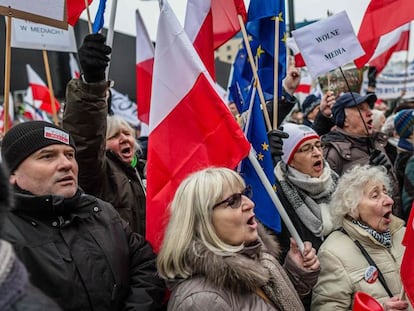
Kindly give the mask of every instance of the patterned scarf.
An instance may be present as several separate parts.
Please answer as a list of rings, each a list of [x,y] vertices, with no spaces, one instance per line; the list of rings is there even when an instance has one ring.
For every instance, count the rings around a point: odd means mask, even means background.
[[[10,243],[0,239],[0,310],[6,311],[11,309],[16,301],[20,298],[24,291],[24,288],[28,281],[28,276],[25,268],[22,263],[18,260]]]
[[[302,173],[295,169],[286,165],[283,161],[279,161],[274,172],[281,188],[287,199],[303,223],[315,236],[319,237],[322,235],[323,225],[321,212],[322,206],[327,204],[333,191],[335,190],[338,176],[329,166],[325,160],[322,175],[318,178],[314,178]]]
[[[357,220],[351,219],[352,223],[355,224],[363,229],[367,232],[377,241],[386,247],[389,248],[391,247],[391,234],[389,228],[387,231],[383,232],[379,232],[373,229],[367,225],[362,223]]]

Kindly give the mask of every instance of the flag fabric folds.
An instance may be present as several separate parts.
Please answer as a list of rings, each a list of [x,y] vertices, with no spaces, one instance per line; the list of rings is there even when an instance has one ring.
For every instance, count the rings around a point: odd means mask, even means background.
[[[286,43],[287,47],[289,47],[292,51],[294,55],[295,65],[295,67],[305,67],[306,65],[306,64],[300,51],[293,37],[289,37],[288,39],[287,37]]]
[[[407,23],[414,20],[414,2],[411,0],[371,0],[365,12],[358,34],[358,39],[366,54],[355,60],[355,64],[359,68],[363,67],[371,58],[375,52],[375,50],[382,36]]]
[[[149,121],[150,108],[152,79],[154,59],[154,48],[147,31],[141,16],[138,10],[136,10],[136,91],[138,119],[148,125]]]
[[[50,94],[49,89],[45,83],[40,77],[32,68],[30,65],[26,64],[26,68],[29,82],[29,86],[31,87],[33,99],[35,104],[35,107],[39,109],[47,112],[53,115],[52,103],[50,98]],[[54,103],[56,110],[54,111],[58,112],[60,108],[60,104],[55,97],[53,105]]]
[[[279,39],[278,58],[278,88],[279,92],[278,97],[280,98],[282,90],[282,81],[286,75],[286,37],[285,14],[285,7],[284,0],[277,0],[273,1],[263,0],[251,0],[249,5],[248,14],[248,20],[246,26],[247,31],[259,44],[265,55],[263,58],[266,59],[266,63],[270,64],[271,58],[275,57],[275,18],[279,16],[279,33],[276,37]],[[273,87],[265,92],[273,94]],[[269,85],[273,85],[274,78],[271,78]],[[264,82],[259,75],[260,83]],[[268,65],[266,71],[270,70]]]
[[[180,182],[191,173],[209,166],[219,166],[231,168],[235,168],[241,159],[248,155],[250,145],[221,97],[216,90],[214,83],[168,3],[165,1],[161,10],[158,26],[155,54],[150,117],[150,129],[148,145],[147,190],[147,216],[146,238],[158,252],[169,216],[168,207]]]
[[[97,33],[103,28],[104,24],[104,14],[106,6],[106,0],[100,0],[100,1],[93,25],[92,31],[94,32],[92,33]]]
[[[226,1],[218,0],[188,0],[187,5],[184,29],[210,74],[213,79],[215,79],[214,54],[214,50],[221,46],[230,39],[240,30],[240,26],[237,15],[241,15],[244,21],[246,20],[246,12],[243,0],[230,0]]]
[[[85,4],[85,0],[68,0],[66,1],[67,9],[67,14],[68,22],[71,26],[75,26],[75,25],[79,19],[80,16],[85,9],[86,8]],[[88,0],[88,1],[89,6],[92,2],[92,0]]]
[[[260,101],[255,91],[253,92],[254,100],[250,115],[250,122],[245,126],[247,127],[246,136],[256,153],[256,157],[262,168],[266,176],[276,192],[276,180],[273,171],[273,161],[271,155],[270,148],[263,116],[260,106]],[[249,159],[244,159],[241,166],[241,175],[244,179],[247,185],[251,185],[253,191],[253,195],[252,199],[255,204],[255,215],[259,221],[276,233],[281,233],[281,220],[277,209],[272,201]]]
[[[387,64],[393,53],[399,51],[408,51],[409,44],[410,30],[410,23],[409,23],[402,26],[383,36],[382,36],[374,53],[374,54],[368,62],[372,66],[376,67],[376,75],[380,74],[383,70]]]
[[[14,119],[14,104],[12,95],[9,93],[8,112],[8,117],[7,128],[9,129],[12,127]],[[3,105],[0,106],[0,132],[4,133],[5,127],[5,109],[4,105],[6,103],[3,103]]]
[[[409,218],[406,225],[406,231],[402,243],[406,247],[401,264],[400,272],[401,278],[406,294],[411,304],[414,305],[414,275],[413,271],[414,261],[414,202],[413,202]]]
[[[76,79],[80,78],[80,70],[77,61],[74,56],[73,53],[70,53],[69,56],[69,64],[71,76],[72,79]]]

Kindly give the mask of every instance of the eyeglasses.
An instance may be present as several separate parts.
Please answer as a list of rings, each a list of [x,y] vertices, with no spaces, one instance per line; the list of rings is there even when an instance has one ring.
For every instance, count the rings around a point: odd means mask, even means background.
[[[250,186],[246,186],[246,187],[242,192],[233,194],[231,196],[224,200],[220,202],[215,204],[212,208],[214,209],[220,205],[224,204],[225,203],[230,207],[233,209],[236,209],[240,207],[243,195],[249,198],[250,200],[252,197],[252,190]]]
[[[314,148],[319,149],[317,150],[321,151],[323,146],[321,141],[316,141],[313,145],[311,144],[306,144],[300,148],[299,148],[297,152],[303,153],[307,153],[312,152]]]

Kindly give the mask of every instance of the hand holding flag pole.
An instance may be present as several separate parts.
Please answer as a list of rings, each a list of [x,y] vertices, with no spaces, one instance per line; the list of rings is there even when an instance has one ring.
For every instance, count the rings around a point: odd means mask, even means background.
[[[268,112],[266,106],[262,88],[261,85],[258,75],[257,71],[257,67],[255,64],[253,56],[248,38],[246,29],[242,17],[239,13],[238,17],[243,37],[243,38],[248,56],[250,65],[251,65],[253,74],[255,81],[263,112],[267,129],[268,129],[268,131],[272,129]]]

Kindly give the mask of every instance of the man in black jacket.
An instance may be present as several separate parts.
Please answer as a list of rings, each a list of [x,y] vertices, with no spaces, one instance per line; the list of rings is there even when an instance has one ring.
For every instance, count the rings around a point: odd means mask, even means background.
[[[29,270],[31,282],[59,304],[65,310],[158,310],[165,291],[164,283],[157,276],[154,254],[151,247],[142,236],[132,232],[128,226],[110,204],[95,197],[83,193],[78,186],[78,169],[75,146],[73,140],[67,132],[52,124],[41,121],[33,121],[15,125],[3,138],[2,157],[9,170],[9,182],[14,185],[16,203],[14,208],[6,213],[4,225],[4,238],[12,243],[18,256]]]

